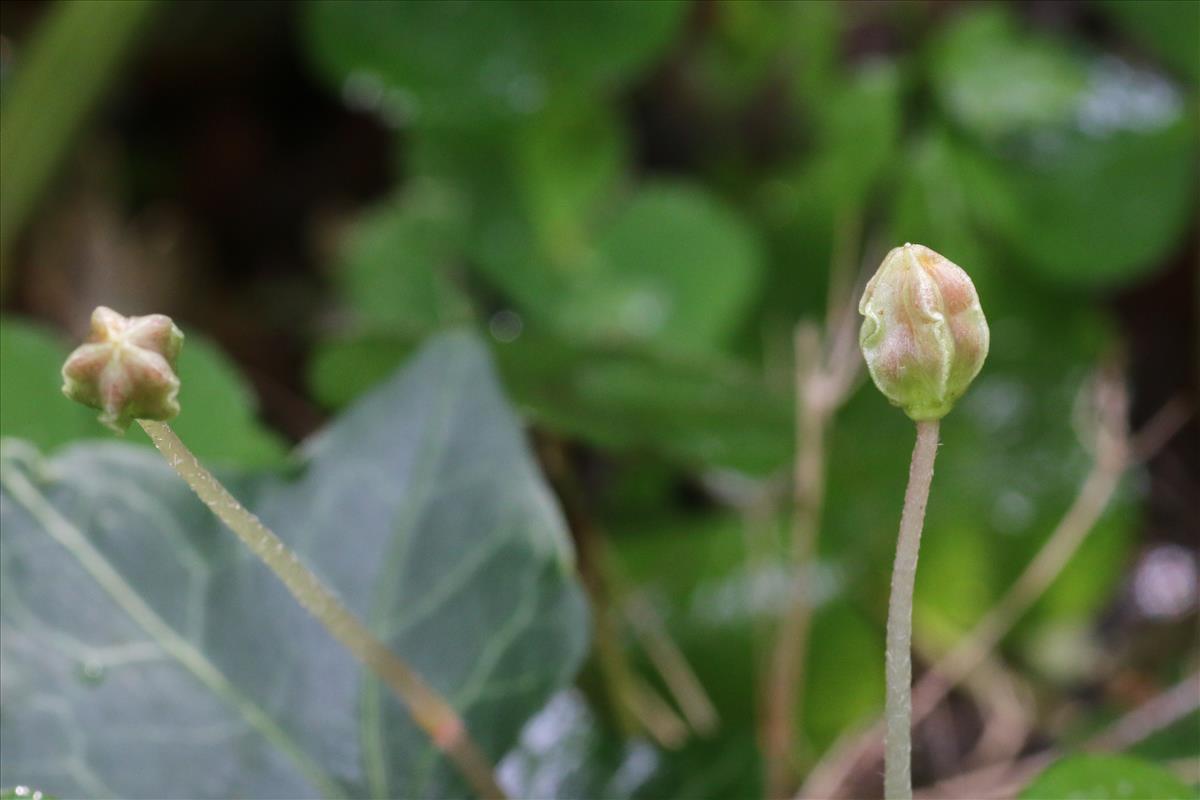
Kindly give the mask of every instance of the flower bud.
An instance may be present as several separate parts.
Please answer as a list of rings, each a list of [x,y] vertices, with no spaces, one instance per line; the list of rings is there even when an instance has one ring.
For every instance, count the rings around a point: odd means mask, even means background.
[[[980,371],[989,348],[989,331],[974,285],[965,271],[936,252],[921,245],[906,244],[890,251],[865,289],[858,310],[865,317],[860,334],[860,344],[872,379],[883,394],[916,421],[941,419]]]
[[[90,338],[69,356],[62,369],[64,394],[69,398],[100,411],[99,421],[119,433],[123,433],[133,419],[169,420],[180,412],[177,396],[181,385],[173,367],[183,342],[183,334],[169,317],[159,314],[125,317],[102,305],[92,313]]]

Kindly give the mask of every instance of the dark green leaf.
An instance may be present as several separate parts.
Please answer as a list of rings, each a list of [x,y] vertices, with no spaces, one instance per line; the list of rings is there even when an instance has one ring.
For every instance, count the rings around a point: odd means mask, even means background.
[[[491,2],[402,3],[316,2],[310,7],[305,26],[311,54],[321,71],[344,87],[348,95],[371,95],[384,110],[423,125],[470,125],[533,113],[566,91],[599,92],[636,76],[669,41],[682,20],[687,5],[676,0],[651,3],[528,3],[517,0],[495,0]]]
[[[1118,0],[1101,0],[1100,7],[1127,30],[1134,39],[1147,46],[1181,75],[1191,79],[1193,84],[1200,84],[1200,4],[1175,0],[1141,0],[1135,3]]]
[[[496,343],[498,363],[506,385],[518,405],[540,423],[552,429],[582,437],[602,447],[623,450],[651,450],[694,464],[717,464],[763,473],[785,462],[790,450],[790,400],[744,367],[719,359],[666,357],[637,346],[571,344],[561,339],[527,332],[510,343]],[[389,373],[411,348],[412,342],[399,337],[374,336],[327,343],[313,364],[311,379],[316,395],[329,406],[341,406]]]
[[[1004,238],[1015,264],[1066,285],[1109,286],[1132,280],[1154,269],[1171,252],[1191,219],[1195,185],[1197,142],[1194,115],[1180,89],[1160,75],[1112,57],[1089,57],[1051,39],[1023,34],[1006,8],[993,7],[963,15],[936,43],[932,75],[942,107],[973,142],[959,156],[958,179],[977,218]]]

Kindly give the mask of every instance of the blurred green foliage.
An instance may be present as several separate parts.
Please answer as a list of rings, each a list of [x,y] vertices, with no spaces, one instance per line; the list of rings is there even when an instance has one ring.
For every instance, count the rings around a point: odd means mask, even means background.
[[[0,119],[0,155],[5,179],[0,184],[0,293],[6,289],[11,247],[67,153],[73,139],[119,68],[122,59],[156,6],[149,0],[124,0],[118,4],[69,0],[57,4],[26,55],[18,78],[4,82],[0,98],[4,112]],[[63,73],[71,75],[71,80],[63,81]]]
[[[507,96],[479,74],[438,73],[438,78],[376,50],[347,5],[316,6],[308,29],[320,67],[346,92],[370,75],[385,119],[393,93],[420,111],[403,116],[404,160],[412,174],[399,199],[370,217],[377,226],[391,213],[394,255],[374,261],[375,279],[362,258],[347,258],[345,301],[355,320],[316,357],[313,376],[316,395],[339,406],[402,359],[414,321],[467,306],[492,331],[502,373],[518,404],[542,424],[618,452],[656,451],[689,466],[735,467],[763,474],[785,466],[789,457],[787,386],[771,353],[787,352],[789,324],[800,315],[821,313],[838,238],[865,220],[895,240],[929,243],[972,272],[993,326],[993,353],[978,384],[946,425],[935,502],[930,506],[916,612],[926,642],[944,649],[985,613],[1023,568],[1071,502],[1089,460],[1070,425],[1076,392],[1113,337],[1081,290],[1143,277],[1176,247],[1194,206],[1195,96],[1159,72],[1031,30],[1006,7],[970,8],[927,26],[912,55],[845,68],[826,47],[845,22],[829,3],[717,5],[714,35],[690,46],[682,68],[714,110],[736,108],[782,65],[794,66],[779,115],[802,122],[784,156],[765,170],[744,162],[735,151],[714,149],[698,180],[636,174],[618,103],[596,91],[595,72],[564,70],[562,85],[540,77],[536,55],[511,56],[506,39],[450,38],[446,50],[471,49],[470,63],[520,63]],[[879,706],[881,695],[879,617],[891,549],[890,526],[899,505],[910,438],[907,423],[871,391],[853,398],[834,429],[822,562],[833,587],[815,622],[804,730],[816,752]],[[725,744],[754,737],[753,628],[771,622],[777,605],[716,621],[752,594],[738,522],[701,516],[612,525],[620,560],[654,598],[721,709]],[[1109,598],[1125,561],[1133,516],[1126,491],[1012,641],[1036,648],[1049,632],[1081,625]],[[422,312],[385,318],[352,287],[398,281],[428,240],[401,232],[427,194],[441,212],[439,248],[417,280],[459,287],[453,302],[420,286]],[[705,744],[662,759],[645,791],[675,794],[696,786],[667,777],[710,765],[722,778],[705,781],[698,796],[745,794],[758,778],[755,748],[731,748],[718,771]],[[373,23],[425,32],[452,23],[454,11],[426,9],[410,18],[400,9]],[[662,30],[661,9],[625,4],[628,27]],[[524,6],[491,5],[495,28],[519,24]],[[590,22],[604,37],[612,20]],[[521,89],[544,87],[538,103]],[[747,376],[731,386],[731,367]]]
[[[543,715],[569,722],[559,755],[526,741],[510,758],[530,795],[729,797],[759,792],[756,684],[764,638],[782,608],[779,524],[771,515],[767,564],[747,558],[746,518],[714,501],[680,503],[678,487],[712,479],[750,481],[786,475],[793,449],[790,333],[797,319],[824,317],[836,263],[869,268],[893,243],[922,242],[963,266],[974,278],[992,329],[992,353],[976,385],[943,424],[943,443],[925,533],[915,610],[919,643],[945,650],[993,605],[1042,545],[1075,496],[1090,459],[1071,423],[1077,397],[1091,369],[1118,341],[1096,299],[1149,278],[1180,250],[1197,211],[1197,4],[1100,2],[1088,7],[1143,51],[1034,22],[1016,6],[741,2],[493,3],[313,3],[304,7],[296,35],[315,73],[348,104],[393,130],[398,185],[346,225],[331,266],[333,323],[316,330],[307,372],[312,397],[335,414],[392,374],[429,335],[470,324],[486,332],[505,389],[525,420],[554,435],[582,442],[622,474],[599,481],[600,511],[619,564],[662,615],[719,708],[723,727],[675,752],[620,740],[592,691],[563,693]],[[873,391],[856,392],[834,422],[817,576],[821,589],[809,657],[799,760],[805,764],[882,705],[882,613],[912,434],[908,421]],[[1054,688],[1072,679],[1044,644],[1057,640],[1070,663],[1086,665],[1090,621],[1114,598],[1135,534],[1136,480],[1129,480],[1073,561],[1003,647],[1036,683]],[[253,421],[253,407],[232,369],[193,337],[185,348],[182,434],[203,456],[251,465],[279,464],[281,447]],[[4,324],[3,431],[49,447],[102,432],[57,396],[57,378],[44,365],[62,345],[14,319]],[[1071,761],[1041,779],[1069,780]],[[883,29],[885,46],[860,46]]]

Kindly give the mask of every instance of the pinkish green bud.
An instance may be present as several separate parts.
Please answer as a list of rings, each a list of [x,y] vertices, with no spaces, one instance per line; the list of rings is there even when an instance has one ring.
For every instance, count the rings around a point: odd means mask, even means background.
[[[183,334],[169,317],[159,314],[127,318],[102,305],[92,313],[90,338],[69,356],[62,369],[64,394],[69,398],[100,411],[99,421],[119,433],[123,433],[133,419],[169,420],[180,412],[177,398],[180,384],[173,368],[183,342]]]
[[[906,244],[890,251],[865,289],[858,311],[865,317],[860,334],[860,344],[872,379],[883,394],[916,421],[941,419],[948,412],[981,369],[989,349],[989,331],[974,285],[965,271],[936,252],[922,245]]]

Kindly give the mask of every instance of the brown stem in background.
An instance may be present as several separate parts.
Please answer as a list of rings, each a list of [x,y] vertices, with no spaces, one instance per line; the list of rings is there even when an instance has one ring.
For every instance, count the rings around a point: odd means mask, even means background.
[[[771,799],[786,796],[794,776],[792,757],[803,686],[803,668],[811,619],[810,571],[824,496],[826,459],[824,440],[830,409],[816,397],[815,389],[820,370],[820,336],[812,323],[800,323],[795,333],[796,379],[796,456],[793,480],[794,497],[789,565],[792,571],[787,610],[778,634],[763,699],[764,737],[766,752],[766,796]]]
[[[715,732],[720,720],[713,704],[680,648],[670,636],[663,621],[651,603],[641,593],[628,592],[623,603],[625,615],[643,648],[692,728],[699,733],[707,735]]]
[[[1098,751],[1117,751],[1129,748],[1200,708],[1200,672],[1194,672],[1174,686],[1152,697],[1085,742],[1080,749]],[[1034,777],[1061,757],[1062,753],[1053,748],[1017,760],[991,765],[969,773],[952,777],[922,791],[918,796],[924,800],[948,800],[968,797],[980,800],[1011,797]]]
[[[603,532],[586,511],[586,502],[560,441],[542,440],[539,450],[546,472],[560,499],[578,547],[581,577],[588,592],[593,612],[596,657],[611,709],[623,734],[629,737],[643,730],[662,746],[671,749],[679,748],[689,735],[687,726],[666,701],[635,672],[622,645],[618,613],[619,601],[615,594],[619,583]]]
[[[827,463],[826,433],[834,414],[850,394],[859,375],[861,363],[856,344],[857,319],[853,284],[855,249],[860,236],[861,217],[853,213],[840,220],[831,268],[826,324],[823,334],[810,320],[799,323],[794,331],[795,459],[792,479],[793,507],[788,565],[790,582],[787,605],[769,661],[761,699],[762,735],[765,752],[765,790],[768,799],[786,797],[795,785],[794,756],[797,721],[802,715],[805,664],[812,612],[811,571],[819,539]]]
[[[1083,750],[1122,751],[1147,738],[1152,734],[1169,726],[1200,707],[1200,670],[1193,673],[1170,689],[1151,698],[1092,737],[1084,744]]]

